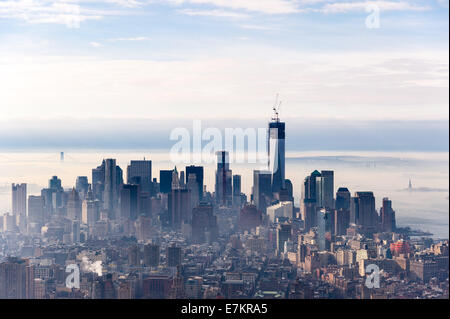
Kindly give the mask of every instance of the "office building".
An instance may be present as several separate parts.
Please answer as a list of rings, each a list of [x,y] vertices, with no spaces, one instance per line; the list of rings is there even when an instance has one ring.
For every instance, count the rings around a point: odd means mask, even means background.
[[[217,217],[213,213],[213,206],[203,203],[193,209],[192,214],[192,235],[191,239],[193,243],[203,243],[207,242],[209,243],[213,242],[217,240],[218,234]]]
[[[293,202],[289,201],[284,201],[270,206],[266,208],[266,213],[270,222],[275,223],[278,219],[282,219],[286,220],[288,219],[292,219],[293,213]]]
[[[322,208],[317,210],[317,245],[320,251],[322,251],[326,249],[326,238],[325,238],[327,219],[329,218],[328,213],[326,209]]]
[[[354,207],[356,213],[353,215],[357,216],[356,220],[356,224],[362,227],[367,230],[376,230],[378,223],[378,215],[375,208],[375,198],[372,192],[356,192],[355,209]]]
[[[283,223],[278,225],[276,233],[277,237],[276,243],[277,245],[277,252],[280,253],[284,251],[284,247],[285,243],[286,242],[291,240],[292,230],[292,225],[289,223]]]
[[[104,180],[103,203],[103,207],[108,213],[108,218],[112,220],[116,219],[116,210],[118,201],[117,174],[117,168],[115,159],[106,159],[104,162],[105,166],[104,171],[105,171]]]
[[[350,211],[350,202],[351,196],[350,191],[347,189],[349,188],[341,187],[337,190],[336,194],[335,209],[338,210],[346,210]]]
[[[151,194],[152,192],[152,161],[143,159],[145,160],[131,160],[130,164],[127,168],[127,184],[136,184],[140,185],[141,192],[147,192]]]
[[[272,195],[271,182],[272,174],[268,171],[255,170],[253,173],[253,201],[258,210],[260,210],[264,214],[266,213],[266,209],[271,203]]]
[[[82,222],[87,225],[91,227],[99,220],[100,216],[100,201],[95,199],[91,188],[89,187],[85,200],[83,201],[82,208]]]
[[[261,211],[259,211],[255,205],[246,205],[240,210],[239,219],[238,225],[240,230],[246,230],[251,231],[249,230],[255,229],[262,224],[262,215]]]
[[[381,230],[384,232],[391,232],[395,231],[396,227],[395,212],[392,208],[392,201],[387,198],[383,198],[382,206],[380,210],[381,224]]]
[[[168,200],[169,226],[175,229],[180,229],[183,224],[190,224],[192,212],[191,207],[189,190],[183,189],[177,188],[179,189],[172,189],[168,196]]]
[[[185,169],[186,174],[185,175],[188,179],[189,181],[189,175],[192,174],[194,175],[197,183],[198,187],[199,200],[201,201],[203,198],[204,177],[204,170],[203,166],[198,166],[190,165],[192,166],[187,166]]]
[[[190,194],[191,200],[191,208],[193,208],[199,205],[200,201],[199,191],[197,179],[195,174],[190,174],[188,175],[187,188]]]
[[[85,197],[89,188],[88,177],[86,176],[78,176],[76,180],[76,184],[75,189],[79,195],[81,200],[84,200]]]
[[[163,193],[168,194],[171,190],[172,180],[173,170],[160,170],[160,192]]]
[[[232,172],[229,168],[229,153],[226,151],[220,151],[216,153],[217,159],[217,165],[215,185],[215,189],[216,203],[221,206],[226,206],[228,207],[232,205]]]
[[[137,267],[140,266],[140,260],[141,256],[140,249],[139,245],[135,244],[128,247],[128,265],[133,267]]]
[[[138,217],[140,209],[140,186],[132,184],[124,184],[121,188],[120,192],[119,203],[121,215],[123,219],[135,221]]]
[[[321,173],[321,201],[322,207],[330,209],[334,209],[334,171],[328,170],[322,170]]]
[[[182,261],[182,252],[181,247],[179,247],[174,244],[167,248],[167,259],[168,267],[177,267],[181,265]]]
[[[160,253],[160,246],[155,244],[147,244],[145,245],[144,246],[144,255],[143,262],[145,266],[150,267],[156,267],[159,265]]]
[[[30,265],[29,260],[14,257],[10,257],[4,262],[0,263],[0,299],[32,299],[34,290],[33,288],[34,276],[33,266]]]
[[[77,191],[73,188],[69,195],[66,208],[67,210],[67,217],[72,220],[76,220],[81,221],[82,215],[82,202]]]
[[[27,184],[23,183],[21,184],[12,184],[12,213],[15,218],[15,222],[21,232],[25,232],[27,228],[26,220],[27,212]]]
[[[346,235],[346,231],[349,226],[350,222],[350,210],[338,209],[340,210],[335,209],[337,210],[334,210],[334,235],[338,236],[345,235]]]
[[[27,221],[28,232],[32,234],[40,234],[41,228],[44,224],[44,198],[41,196],[36,196],[30,195],[28,198],[28,217]]]
[[[276,193],[285,188],[285,123],[280,121],[277,115],[269,124],[268,145],[269,169],[271,176],[271,186],[272,193]]]

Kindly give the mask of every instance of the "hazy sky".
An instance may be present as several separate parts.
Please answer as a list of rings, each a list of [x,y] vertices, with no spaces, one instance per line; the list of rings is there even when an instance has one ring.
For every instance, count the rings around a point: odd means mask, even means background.
[[[118,118],[149,119],[173,117],[198,119],[233,118],[269,119],[276,92],[281,93],[281,117],[318,121],[322,119],[415,121],[448,120],[448,57],[448,0],[387,0],[383,1],[339,0],[0,0],[0,118],[9,123],[9,128],[23,129],[24,121],[38,122],[42,118],[56,121],[67,118],[92,119],[101,128],[103,122],[97,118]],[[376,4],[380,11],[380,28],[367,28],[365,20],[372,12],[365,12],[369,4]]]

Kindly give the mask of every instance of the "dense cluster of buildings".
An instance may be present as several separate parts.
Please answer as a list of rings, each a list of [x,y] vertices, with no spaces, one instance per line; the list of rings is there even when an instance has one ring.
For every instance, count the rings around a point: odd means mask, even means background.
[[[4,213],[0,221],[0,298],[258,298],[448,298],[449,240],[437,242],[429,238],[414,237],[396,226],[395,212],[389,199],[385,198],[377,211],[373,192],[359,190],[353,194],[345,187],[335,188],[333,170],[314,171],[304,179],[299,208],[294,205],[294,193],[291,181],[285,177],[285,124],[276,117],[269,124],[269,157],[268,170],[254,170],[252,194],[248,198],[241,190],[241,176],[232,174],[228,151],[218,151],[214,193],[208,192],[204,183],[204,170],[202,166],[186,166],[184,170],[160,170],[159,179],[152,176],[152,161],[144,159],[131,161],[124,173],[114,159],[106,159],[87,176],[78,176],[72,189],[64,189],[58,176],[52,177],[39,196],[27,195],[27,184],[12,184],[12,211]],[[379,268],[379,287],[371,287],[366,284],[368,264]],[[68,283],[68,265],[79,266],[79,277]]]

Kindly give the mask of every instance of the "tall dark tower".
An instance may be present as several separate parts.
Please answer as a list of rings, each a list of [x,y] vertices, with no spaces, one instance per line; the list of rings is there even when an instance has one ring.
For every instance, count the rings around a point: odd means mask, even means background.
[[[285,188],[285,123],[280,121],[278,114],[278,109],[280,104],[277,102],[273,109],[275,113],[275,116],[271,120],[269,124],[268,141],[268,154],[269,160],[268,164],[271,175],[272,193],[279,192],[280,190]]]
[[[229,168],[229,153],[226,151],[220,151],[216,152],[217,160],[216,181],[215,188],[215,193],[217,204],[225,206],[231,206],[232,202],[232,172]]]
[[[127,184],[137,184],[141,187],[140,191],[144,192],[151,193],[152,179],[152,160],[131,160],[130,164],[127,168]]]
[[[103,195],[104,203],[104,207],[108,212],[108,216],[111,220],[116,218],[115,214],[115,210],[117,207],[118,197],[117,184],[116,159],[105,159],[105,168],[104,191],[104,197]]]

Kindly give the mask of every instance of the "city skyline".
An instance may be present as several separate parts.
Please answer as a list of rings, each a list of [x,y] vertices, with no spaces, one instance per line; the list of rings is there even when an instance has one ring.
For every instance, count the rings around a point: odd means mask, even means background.
[[[260,315],[270,318],[280,316],[279,310],[316,309],[317,299],[449,299],[449,0],[0,0],[0,299],[60,300],[69,299],[170,299],[170,303],[143,303],[146,309],[162,310],[165,315],[218,317]],[[312,301],[303,306],[299,299]],[[352,305],[343,311],[352,314]]]
[[[381,290],[370,291],[373,286],[358,284],[368,273],[369,266],[378,271],[384,269],[383,281],[393,274],[408,276],[410,285],[418,285],[448,278],[448,241],[416,241],[413,236],[432,236],[422,231],[399,227],[392,201],[385,196],[378,211],[372,191],[349,191],[346,187],[335,185],[333,170],[314,171],[304,179],[299,207],[294,205],[292,184],[287,175],[282,184],[278,179],[285,174],[284,123],[277,118],[269,123],[270,134],[267,141],[268,158],[280,165],[267,164],[267,170],[255,170],[251,197],[241,192],[241,176],[232,174],[232,162],[227,151],[217,151],[215,193],[204,191],[200,197],[198,180],[203,184],[203,166],[185,165],[185,171],[176,169],[160,171],[159,178],[153,178],[151,159],[131,160],[125,171],[116,164],[116,159],[103,159],[101,165],[91,169],[91,184],[88,176],[78,176],[72,189],[62,189],[62,180],[55,176],[49,179],[47,188],[41,190],[41,196],[27,195],[27,183],[12,184],[13,214],[6,213],[1,217],[2,234],[0,241],[11,236],[29,236],[39,241],[41,248],[54,241],[75,250],[79,246],[78,262],[66,266],[67,278],[63,280],[50,273],[48,269],[61,269],[61,261],[27,252],[21,244],[3,246],[0,267],[0,298],[38,299],[53,298],[131,299],[138,298],[150,299],[255,298],[291,298],[310,299],[315,288],[307,288],[302,285],[319,270],[323,257],[335,258],[335,262],[325,262],[326,270],[320,270],[330,275],[335,274],[337,264],[344,273],[337,282],[319,279],[317,289],[327,289],[320,298],[373,298],[382,294]],[[198,244],[218,258],[209,266],[220,265],[220,255],[232,257],[245,247],[255,263],[262,252],[272,257],[272,263],[282,262],[287,271],[297,271],[297,278],[283,289],[265,279],[272,266],[263,266],[262,279],[257,279],[257,273],[227,272],[224,279],[216,282],[205,275],[203,271],[192,272],[185,268],[189,262],[185,254]],[[105,240],[113,247],[126,245],[126,254],[112,253],[121,265],[122,280],[113,279],[117,266],[110,267],[109,259],[102,251],[100,260],[92,255],[98,242]],[[429,248],[420,250],[411,248],[410,241]],[[219,244],[229,241],[232,250],[220,248]],[[130,271],[142,273],[143,279],[137,279]],[[56,280],[60,288],[55,291],[51,283]],[[26,258],[11,257],[11,252],[18,253]],[[446,297],[435,289],[434,297]],[[411,268],[402,272],[405,261]],[[383,288],[378,277],[376,289]],[[390,299],[403,296],[389,293]],[[117,235],[122,236],[118,243],[113,244]],[[407,190],[412,191],[413,187],[410,179]],[[25,222],[23,211],[28,207]],[[382,242],[371,240],[375,239],[384,238]],[[409,297],[420,295],[410,292]],[[340,281],[347,283],[342,288]]]

